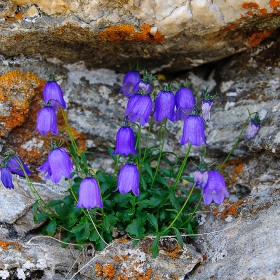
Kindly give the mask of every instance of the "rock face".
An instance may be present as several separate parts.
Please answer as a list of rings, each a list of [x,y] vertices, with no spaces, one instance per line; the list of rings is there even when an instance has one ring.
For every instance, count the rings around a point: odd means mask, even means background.
[[[14,176],[15,190],[0,189],[0,278],[5,279],[75,279],[134,279],[184,279],[184,273],[187,279],[276,279],[280,278],[278,229],[280,172],[280,131],[279,127],[280,107],[279,89],[280,79],[280,26],[279,1],[83,1],[5,0],[0,3],[0,137],[0,160],[6,148],[14,148],[29,165],[34,174],[46,157],[51,139],[34,133],[37,113],[41,107],[42,89],[51,74],[55,74],[65,94],[71,131],[81,147],[94,152],[94,157],[89,157],[92,168],[100,168],[110,171],[111,163],[106,151],[107,146],[114,147],[116,133],[122,122],[127,100],[119,91],[129,63],[139,64],[166,79],[157,83],[166,83],[175,79],[181,82],[187,78],[198,95],[207,87],[212,94],[219,93],[211,110],[211,120],[206,127],[206,137],[208,146],[206,161],[211,162],[221,162],[230,150],[248,116],[248,111],[260,113],[261,127],[256,137],[249,142],[243,135],[240,142],[225,167],[232,178],[226,181],[231,198],[220,206],[214,204],[202,208],[198,215],[200,223],[199,234],[192,245],[185,244],[183,249],[174,246],[174,250],[166,253],[162,247],[159,259],[153,260],[145,240],[132,250],[129,242],[116,242],[101,253],[93,253],[87,248],[80,257],[80,252],[71,248],[62,249],[57,241],[38,237],[34,232],[42,224],[33,222],[32,206],[35,200],[25,181]],[[45,200],[58,199],[64,195],[68,187],[62,184],[55,185],[42,181],[36,174],[31,178]],[[173,151],[178,151],[182,128],[182,122],[167,125],[171,135],[167,140],[167,146]],[[197,161],[201,148],[192,149],[191,158]],[[65,141],[67,133],[61,132],[58,139]],[[62,126],[62,115],[58,123]]]
[[[154,1],[147,0],[143,1],[134,0],[124,1],[93,1],[62,0],[56,1],[34,0],[7,0],[2,3],[0,7],[1,44],[0,53],[10,57],[22,54],[29,56],[40,55],[47,57],[55,57],[66,63],[74,63],[78,61],[85,61],[87,68],[103,68],[114,69],[120,72],[128,70],[130,63],[139,63],[149,69],[153,68],[166,69],[173,71],[188,69],[208,62],[212,62],[236,53],[244,51],[257,45],[271,34],[280,26],[279,1],[223,1],[219,0],[167,1],[160,0]]]

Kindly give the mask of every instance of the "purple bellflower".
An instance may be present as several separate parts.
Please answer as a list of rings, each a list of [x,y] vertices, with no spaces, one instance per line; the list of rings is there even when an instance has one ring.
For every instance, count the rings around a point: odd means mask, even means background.
[[[58,85],[56,81],[54,81],[54,77],[52,76],[51,75],[50,81],[47,82],[43,89],[43,95],[44,103],[46,104],[50,104],[54,109],[56,112],[59,108],[60,105],[63,109],[66,109],[66,103],[64,99],[62,90],[60,86]]]
[[[255,137],[260,127],[260,120],[258,112],[257,114],[256,112],[254,118],[251,118],[251,119],[247,128],[245,135],[248,140],[249,140]]]
[[[194,173],[194,182],[195,186],[200,188],[204,188],[207,183],[208,179],[208,171],[196,170]]]
[[[254,120],[250,120],[250,122],[247,128],[246,133],[246,138],[249,140],[255,137],[260,127],[260,124],[259,123],[255,123]]]
[[[9,168],[8,167],[4,167],[0,169],[1,173],[1,180],[3,184],[6,188],[13,189],[14,189],[14,186],[12,180],[12,174]]]
[[[51,132],[56,135],[57,134],[58,134],[57,120],[56,116],[55,111],[51,106],[45,106],[38,112],[37,119],[37,120],[35,132],[38,131],[43,135],[45,136],[48,132]]]
[[[77,202],[76,208],[80,207],[90,209],[95,207],[104,208],[101,197],[100,190],[98,183],[94,178],[90,177],[85,177],[82,181],[79,188],[79,195],[78,204]]]
[[[182,88],[181,88],[176,92],[175,99],[177,111],[176,114],[176,120],[181,120],[186,118],[190,113],[193,107],[195,106],[196,102],[195,96],[189,88],[184,87]]]
[[[22,177],[25,177],[25,175],[22,169],[22,168],[23,167],[27,175],[30,176],[31,174],[31,173],[28,167],[22,160],[19,156],[12,156],[7,162],[7,166],[12,173],[15,174],[16,174]],[[21,165],[20,164],[21,162]],[[22,165],[22,167],[21,166]]]
[[[207,145],[204,132],[204,122],[202,118],[200,116],[196,115],[190,115],[188,116],[187,116],[184,122],[183,130],[183,134],[181,139],[180,141],[180,145],[184,145],[188,142],[195,146],[200,146],[203,142]]]
[[[136,92],[138,91],[139,87],[139,83],[141,78],[141,74],[137,71],[134,70],[127,72],[125,76],[124,76],[122,88],[120,89],[119,93],[123,93],[123,95],[129,98],[130,97]]]
[[[175,103],[175,97],[173,92],[169,91],[160,91],[157,97],[156,96],[155,105],[154,116],[156,121],[162,121],[166,116],[170,121],[174,121],[175,117],[174,115]]]
[[[151,94],[153,88],[151,83],[146,81],[140,80],[139,85],[138,83],[139,89],[137,90],[140,90],[144,92],[146,94]]]
[[[125,115],[131,122],[134,122],[139,121],[142,127],[143,126],[148,122],[148,121],[151,114],[153,104],[152,101],[151,97],[146,95],[135,94],[129,98],[127,105]]]
[[[67,178],[71,178],[71,172],[73,169],[73,165],[71,161],[70,157],[66,151],[62,148],[56,148],[49,153],[47,161],[37,169],[38,171],[43,173],[45,179],[51,179],[54,183],[58,183],[61,179],[63,175],[65,177]]]
[[[210,170],[212,171],[208,171],[208,178],[207,183],[203,189],[203,196],[204,202],[207,206],[209,204],[213,201],[212,200],[220,205],[223,201],[225,196],[229,198],[229,194],[226,188],[226,186],[224,178],[221,173],[215,170]]]
[[[213,100],[204,100],[203,98],[202,103],[202,117],[204,120],[209,122],[210,120],[210,111],[211,107],[213,104]]]
[[[131,189],[134,194],[134,195],[138,196],[139,194],[139,189],[140,175],[138,170],[136,166],[132,164],[126,164],[121,168],[120,173],[118,179],[118,185],[116,190],[119,190],[121,194],[123,194],[128,193]]]
[[[135,143],[133,130],[129,127],[127,126],[123,126],[118,130],[116,138],[116,148],[113,154],[119,154],[123,156],[126,156],[130,154],[138,154],[136,150],[135,149]]]

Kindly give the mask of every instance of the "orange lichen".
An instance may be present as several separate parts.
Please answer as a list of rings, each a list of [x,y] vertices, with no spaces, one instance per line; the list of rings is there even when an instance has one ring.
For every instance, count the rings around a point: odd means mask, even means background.
[[[140,28],[141,32],[135,31],[134,27],[132,25],[126,24],[121,24],[123,25],[118,25],[109,27],[100,33],[99,36],[102,40],[107,41],[134,41],[139,42],[143,41],[150,42],[155,42],[153,43],[161,42],[165,40],[164,36],[159,32],[156,32],[155,36],[150,33],[151,27],[151,26],[147,24],[142,25]]]
[[[101,267],[101,264],[97,263],[95,265],[96,276],[99,277],[103,276],[104,279],[112,279],[115,275],[115,271],[114,264],[103,264]]]
[[[236,178],[240,176],[242,174],[244,165],[244,162],[240,160],[231,160],[224,164],[223,169],[228,166],[229,168],[228,172],[230,173],[231,179],[228,179],[227,182],[228,184],[232,184]]]
[[[175,280],[179,280],[179,277],[176,275],[171,275],[171,278]]]
[[[22,11],[19,11],[17,14],[16,12],[14,16],[6,16],[5,20],[9,23],[11,24],[17,22],[22,21],[23,19]]]
[[[168,257],[174,258],[178,258],[179,253],[181,249],[181,247],[182,246],[178,245],[176,246],[175,246],[173,250],[170,252],[167,251],[166,254]]]
[[[278,7],[280,7],[280,1],[278,0],[271,0],[269,4],[270,4],[271,8],[274,8],[272,9],[277,10]]]
[[[229,25],[225,27],[221,30],[221,32],[225,32],[229,30],[233,30],[237,28],[237,24],[233,24]]]
[[[103,270],[102,266],[98,263],[96,263],[95,266],[96,276],[99,277],[103,275]]]
[[[238,200],[237,202],[230,206],[226,206],[222,213],[221,214],[220,218],[222,219],[226,219],[229,216],[236,214],[237,210],[237,207],[244,202],[242,200]]]
[[[120,243],[125,243],[129,241],[127,238],[119,238],[118,241]]]
[[[8,250],[8,246],[10,246],[10,245],[14,247],[18,250],[20,250],[22,248],[22,244],[21,246],[20,244],[16,242],[2,241],[0,239],[0,247],[5,250]]]
[[[250,49],[259,44],[266,38],[270,36],[273,32],[274,31],[270,31],[266,32],[259,32],[253,33],[249,39],[250,46],[249,49]]]
[[[250,8],[259,9],[259,5],[257,3],[251,2],[246,2],[242,4],[242,8],[247,9],[252,9]]]
[[[212,211],[212,215],[214,216],[218,215],[219,211],[217,208],[214,208]]]

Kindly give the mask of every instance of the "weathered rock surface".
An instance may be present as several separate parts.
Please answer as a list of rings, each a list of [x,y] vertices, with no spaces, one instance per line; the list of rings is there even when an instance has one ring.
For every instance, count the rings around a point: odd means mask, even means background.
[[[272,0],[254,1],[224,1],[218,0],[166,1],[162,0],[152,1],[147,0],[143,1],[134,0],[120,1],[95,1],[61,0],[57,1],[39,0],[5,0],[0,6],[0,15],[1,37],[0,53],[6,56],[17,56],[21,54],[29,56],[41,55],[45,57],[55,57],[66,63],[75,63],[83,60],[88,68],[103,68],[114,69],[120,72],[125,72],[131,63],[139,63],[150,69],[154,67],[176,71],[191,68],[208,62],[212,62],[236,53],[244,51],[257,45],[275,31],[280,25],[279,1]]]

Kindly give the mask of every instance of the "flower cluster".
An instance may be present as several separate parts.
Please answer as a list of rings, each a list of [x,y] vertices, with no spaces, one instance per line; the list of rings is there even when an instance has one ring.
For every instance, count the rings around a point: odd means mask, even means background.
[[[12,181],[12,174],[14,174],[18,175],[22,177],[25,177],[25,175],[29,176],[32,174],[31,173],[28,167],[22,160],[19,156],[15,155],[15,154],[12,150],[8,150],[5,154],[5,158],[2,162],[0,170],[1,174],[1,181],[3,185],[7,188],[12,189],[14,188],[14,185]]]

